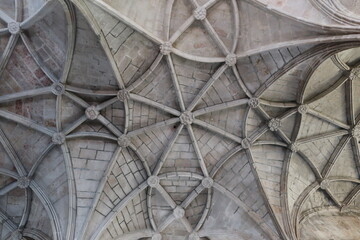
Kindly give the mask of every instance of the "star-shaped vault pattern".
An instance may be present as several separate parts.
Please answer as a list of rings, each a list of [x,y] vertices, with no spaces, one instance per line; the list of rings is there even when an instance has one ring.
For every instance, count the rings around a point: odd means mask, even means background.
[[[1,145],[0,186],[0,234],[5,239],[187,239],[301,239],[306,237],[308,224],[314,215],[329,211],[340,215],[357,212],[358,207],[359,183],[359,103],[356,98],[359,84],[358,52],[353,28],[340,25],[316,28],[317,24],[293,19],[285,5],[271,13],[271,0],[265,8],[262,1],[218,0],[179,0],[162,2],[158,10],[150,3],[126,2],[136,11],[137,7],[159,12],[152,21],[162,23],[146,26],[150,20],[129,11],[124,13],[125,3],[95,0],[64,0],[36,1],[37,7],[25,1],[17,0],[0,6],[0,76],[4,86],[0,88],[0,141]],[[278,29],[271,28],[255,33],[243,31],[264,24],[263,18],[282,26]],[[256,21],[249,21],[248,13],[261,17]],[[247,42],[246,35],[255,37],[253,42]],[[283,29],[292,30],[293,34],[282,34]],[[341,36],[330,28],[343,31]]]

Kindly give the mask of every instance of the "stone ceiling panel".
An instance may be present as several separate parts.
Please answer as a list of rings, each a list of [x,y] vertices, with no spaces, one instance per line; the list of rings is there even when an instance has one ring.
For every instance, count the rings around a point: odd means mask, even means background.
[[[355,213],[359,207],[359,104],[357,97],[360,76],[357,62],[359,57],[356,40],[360,38],[352,26],[336,24],[326,15],[311,16],[317,11],[310,1],[287,2],[230,0],[118,1],[85,0],[27,1],[23,5],[6,0],[0,7],[0,74],[3,84],[0,90],[0,141],[2,148],[0,170],[0,230],[2,239],[30,237],[36,240],[107,239],[159,240],[296,239],[302,238],[314,213],[321,216],[309,231],[317,237],[327,221],[324,212],[335,212],[336,218],[348,219],[342,212]],[[294,14],[298,5],[305,8]]]

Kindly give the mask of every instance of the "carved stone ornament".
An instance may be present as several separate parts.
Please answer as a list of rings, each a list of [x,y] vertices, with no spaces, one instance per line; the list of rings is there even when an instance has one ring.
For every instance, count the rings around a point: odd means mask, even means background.
[[[208,177],[202,179],[202,183],[201,183],[203,187],[207,188],[211,188],[212,187],[214,182],[212,178]]]
[[[258,98],[252,98],[250,99],[249,100],[248,104],[252,109],[253,107],[253,109],[258,107],[260,103]]]
[[[24,176],[20,177],[17,181],[18,181],[18,187],[24,189],[29,187],[31,180],[29,177]]]
[[[131,143],[130,139],[129,137],[125,135],[121,135],[118,139],[117,141],[119,146],[123,148],[128,147]]]
[[[243,149],[247,149],[251,147],[252,144],[250,139],[249,138],[245,138],[241,141],[241,145]]]
[[[172,50],[172,43],[170,42],[166,42],[160,45],[160,50],[161,54],[166,55],[170,54]]]
[[[19,34],[20,32],[20,23],[18,22],[9,22],[8,24],[8,28],[10,33],[16,35],[14,34]]]
[[[360,125],[358,124],[351,130],[351,134],[353,138],[354,137],[358,139],[360,139]]]
[[[299,151],[299,147],[297,143],[292,143],[290,146],[291,151],[295,153]]]
[[[234,54],[228,54],[226,57],[225,62],[227,65],[231,67],[235,65],[237,61],[236,55]]]
[[[305,105],[300,105],[298,108],[298,112],[301,114],[306,114],[309,110],[309,109],[308,105],[307,105],[303,104]]]
[[[194,117],[192,113],[187,111],[185,112],[183,112],[180,116],[180,120],[182,124],[187,125],[191,125],[194,120]]]
[[[56,95],[57,96],[61,95],[65,92],[65,88],[63,84],[59,83],[54,83],[52,86],[52,93]]]
[[[52,142],[55,144],[60,145],[64,143],[65,141],[65,135],[63,133],[59,132],[58,133],[54,133],[52,137]]]
[[[124,89],[120,90],[119,90],[117,94],[117,98],[122,102],[126,101],[124,100],[129,100],[130,98],[130,92],[129,94],[128,90]]]
[[[160,177],[154,176],[150,176],[147,180],[148,185],[153,188],[157,188],[155,187],[159,186],[160,181],[159,178]]]
[[[180,219],[180,218],[184,217],[185,213],[185,211],[182,207],[178,206],[173,210],[173,214],[176,219]]]
[[[97,119],[98,115],[99,115],[99,111],[95,109],[97,108],[95,106],[91,106],[89,107],[85,110],[85,114],[86,116],[89,120],[93,120]]]
[[[360,67],[356,67],[352,69],[351,69],[349,77],[350,80],[355,80],[360,78]]]
[[[195,19],[197,20],[201,20],[200,21],[205,19],[206,17],[206,9],[203,7],[198,7],[198,8],[194,10],[193,14]]]
[[[278,131],[280,129],[281,125],[281,120],[277,118],[274,118],[270,120],[268,124],[268,126],[271,132],[272,131]]]

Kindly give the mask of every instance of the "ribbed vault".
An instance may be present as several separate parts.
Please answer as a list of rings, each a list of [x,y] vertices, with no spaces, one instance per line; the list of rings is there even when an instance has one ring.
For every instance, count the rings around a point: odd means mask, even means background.
[[[2,0],[0,4],[0,155],[0,239],[92,239],[146,240],[283,239],[357,239],[359,226],[360,102],[357,97],[360,87],[360,54],[356,3],[303,0],[297,1],[227,0],[114,0]]]

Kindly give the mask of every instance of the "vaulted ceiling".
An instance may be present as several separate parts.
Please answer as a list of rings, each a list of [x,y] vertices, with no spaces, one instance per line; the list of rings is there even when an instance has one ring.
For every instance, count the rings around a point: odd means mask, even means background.
[[[57,240],[108,240],[199,240],[360,239],[360,146],[360,33],[360,6],[357,1],[335,0],[101,0],[0,0],[0,239]]]

